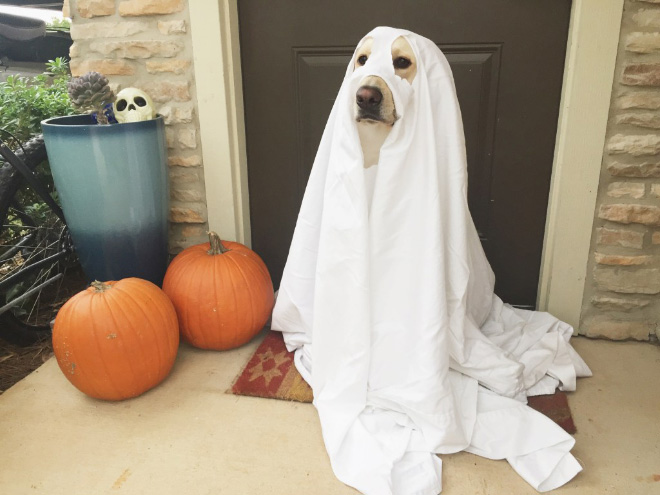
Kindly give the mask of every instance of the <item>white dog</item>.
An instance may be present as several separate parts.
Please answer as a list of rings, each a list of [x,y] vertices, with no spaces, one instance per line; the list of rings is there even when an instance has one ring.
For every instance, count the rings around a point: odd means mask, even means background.
[[[442,490],[441,461],[436,455],[468,450],[492,459],[506,459],[539,492],[557,488],[582,469],[570,452],[575,440],[552,421],[523,404],[527,395],[575,389],[575,377],[589,375],[589,369],[567,342],[574,329],[546,313],[533,313],[506,306],[494,293],[494,277],[481,245],[467,206],[467,166],[461,116],[449,62],[433,41],[403,30],[379,26],[364,37],[353,56],[324,131],[306,189],[273,314],[272,329],[282,331],[288,349],[295,352],[295,367],[312,387],[327,450],[337,477],[367,495],[436,495]]]
[[[384,80],[380,76],[369,75],[362,79],[356,94],[354,113],[364,157],[364,167],[368,168],[378,163],[380,149],[398,118],[392,93]],[[412,84],[417,72],[417,61],[412,48],[407,40],[403,37],[399,37],[393,42],[391,50],[392,56],[392,62],[396,75]],[[373,38],[367,38],[357,49],[354,65],[356,69],[366,63],[370,55],[373,44]]]

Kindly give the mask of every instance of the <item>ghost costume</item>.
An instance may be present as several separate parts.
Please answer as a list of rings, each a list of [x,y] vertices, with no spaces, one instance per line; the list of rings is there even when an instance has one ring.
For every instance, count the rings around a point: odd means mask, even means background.
[[[576,376],[589,376],[590,370],[568,343],[573,328],[546,313],[518,310],[502,303],[494,293],[494,276],[481,247],[467,204],[467,173],[463,128],[452,75],[446,58],[432,41],[407,31],[379,27],[367,35],[374,43],[367,64],[354,70],[354,59],[350,63],[321,140],[303,200],[273,315],[272,328],[283,332],[288,349],[295,352],[296,367],[312,387],[328,454],[337,478],[367,495],[437,495],[441,490],[441,459],[435,455],[466,451],[493,459],[504,459],[539,492],[553,489],[568,481],[582,469],[570,452],[575,440],[552,421],[524,404],[528,395],[575,389]],[[353,109],[356,91],[365,75],[379,75],[391,89],[398,118],[382,147],[378,164],[365,170]],[[412,84],[394,74],[390,45],[401,35],[408,40],[417,58],[417,74]]]

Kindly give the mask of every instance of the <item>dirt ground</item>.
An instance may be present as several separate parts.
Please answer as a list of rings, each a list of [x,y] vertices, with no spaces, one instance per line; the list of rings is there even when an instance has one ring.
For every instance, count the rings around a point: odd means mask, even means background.
[[[27,347],[21,347],[9,344],[0,339],[0,395],[6,390],[43,364],[47,360],[53,355],[51,339],[47,339],[34,345]]]
[[[33,345],[22,347],[8,343],[0,337],[0,394],[40,366],[53,355],[51,338],[49,336],[43,340]],[[32,324],[45,324],[54,319],[60,307],[72,296],[85,288],[87,284],[81,270],[77,268],[70,268],[61,284],[45,289],[42,296],[44,304],[40,305],[39,310],[31,320]]]

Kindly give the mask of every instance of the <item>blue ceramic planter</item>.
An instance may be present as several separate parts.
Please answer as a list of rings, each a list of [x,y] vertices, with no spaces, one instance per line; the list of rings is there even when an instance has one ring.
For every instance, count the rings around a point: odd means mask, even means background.
[[[141,122],[96,126],[88,115],[51,118],[41,123],[52,173],[74,244],[84,271],[89,280],[117,280],[127,277],[140,277],[161,285],[167,265],[168,203],[169,197],[165,134],[163,117]]]

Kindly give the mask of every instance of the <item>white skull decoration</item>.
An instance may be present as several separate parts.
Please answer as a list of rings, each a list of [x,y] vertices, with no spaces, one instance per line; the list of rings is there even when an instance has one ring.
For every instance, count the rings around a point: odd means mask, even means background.
[[[135,122],[153,119],[156,114],[152,100],[146,93],[139,89],[135,88],[125,88],[119,92],[113,105],[114,114],[116,119],[119,123]]]

